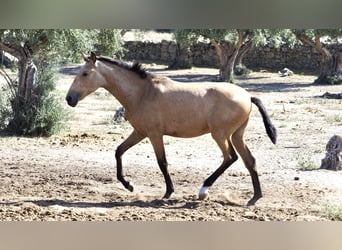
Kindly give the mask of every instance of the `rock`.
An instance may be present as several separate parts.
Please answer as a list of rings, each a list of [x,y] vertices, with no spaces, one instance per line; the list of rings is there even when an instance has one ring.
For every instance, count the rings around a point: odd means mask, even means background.
[[[255,220],[259,217],[253,212],[251,211],[246,211],[243,216],[245,218]]]
[[[286,76],[290,76],[294,74],[293,71],[289,70],[291,69],[285,68],[280,71],[277,72],[281,75],[279,76],[285,77]]]

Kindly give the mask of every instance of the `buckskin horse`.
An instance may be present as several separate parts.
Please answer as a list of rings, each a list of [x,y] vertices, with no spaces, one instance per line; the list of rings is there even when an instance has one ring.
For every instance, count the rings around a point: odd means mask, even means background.
[[[67,103],[73,107],[88,95],[101,87],[110,92],[122,105],[125,109],[125,117],[130,123],[134,129],[127,139],[118,146],[115,153],[117,172],[117,178],[128,191],[133,191],[133,186],[124,177],[122,171],[122,156],[127,150],[147,137],[153,146],[157,161],[166,183],[166,192],[163,198],[169,198],[174,191],[174,187],[168,169],[163,140],[163,135],[186,138],[200,136],[209,132],[222,151],[223,161],[219,168],[205,180],[199,192],[199,199],[205,199],[209,196],[208,189],[227,168],[238,159],[236,150],[241,157],[251,176],[254,192],[253,196],[246,205],[254,205],[257,200],[262,197],[262,193],[256,168],[256,161],[244,141],[244,133],[248,123],[253,103],[257,106],[262,117],[267,134],[273,143],[276,144],[277,134],[276,129],[272,124],[268,114],[260,99],[253,97],[244,89],[236,85],[225,83],[183,83],[174,81],[167,77],[160,77],[145,70],[140,63],[129,64],[109,57],[99,56],[92,52],[90,56],[86,56],[82,53],[85,64],[81,67],[68,92],[66,98]]]

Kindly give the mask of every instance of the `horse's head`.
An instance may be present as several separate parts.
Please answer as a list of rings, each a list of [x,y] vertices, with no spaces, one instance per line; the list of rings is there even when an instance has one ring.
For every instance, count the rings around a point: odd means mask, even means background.
[[[75,107],[79,101],[85,98],[86,96],[95,91],[100,87],[103,87],[105,83],[104,77],[98,72],[98,68],[96,65],[96,55],[92,52],[89,58],[82,53],[83,59],[85,60],[85,64],[81,68],[78,74],[75,78],[67,94],[66,99],[67,102],[70,106]]]

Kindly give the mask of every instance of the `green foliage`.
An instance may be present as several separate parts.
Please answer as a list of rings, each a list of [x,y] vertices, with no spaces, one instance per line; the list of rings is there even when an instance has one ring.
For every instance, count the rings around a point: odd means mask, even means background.
[[[7,126],[12,113],[11,114],[10,106],[9,97],[5,87],[3,87],[0,93],[0,130],[2,130],[6,128]]]
[[[66,116],[58,98],[51,93],[54,88],[55,79],[53,74],[52,65],[74,62],[79,62],[81,59],[80,52],[88,53],[101,45],[101,52],[110,55],[115,53],[120,56],[122,52],[122,40],[119,31],[114,29],[111,30],[107,29],[103,30],[95,29],[91,30],[79,29],[13,29],[11,30],[0,30],[0,50],[4,51],[17,58],[19,67],[18,74],[18,81],[7,78],[10,96],[3,95],[0,99],[1,104],[0,113],[1,117],[0,124],[0,128],[5,128],[13,134],[22,135],[31,135],[48,136],[57,132],[61,129]],[[34,69],[31,64],[32,58],[37,70],[37,74],[31,72],[29,76],[23,74],[26,74],[27,65],[31,65],[29,69]],[[26,86],[31,86],[35,75],[36,79],[32,91]],[[26,91],[17,91],[22,89]]]
[[[327,41],[332,42],[338,41],[338,39],[342,37],[342,29],[292,29],[291,31],[295,34],[311,38],[312,41],[314,41],[314,37],[316,36],[321,37],[327,37]]]
[[[332,220],[338,221],[342,221],[342,207],[340,206],[332,205],[328,205],[324,208],[324,212],[325,216]]]
[[[123,40],[119,30],[107,29],[102,29],[95,31],[95,37],[94,37],[96,42],[94,45],[98,54],[101,54],[111,56],[115,55],[116,57],[121,58],[123,55]]]
[[[197,42],[199,37],[198,36],[195,32],[195,30],[189,29],[175,29],[173,33],[174,39],[175,39],[177,43],[179,43],[181,47],[189,47],[193,44]]]
[[[7,131],[12,134],[18,135],[41,136],[49,136],[58,132],[63,128],[65,120],[67,119],[67,114],[60,102],[59,98],[51,93],[55,86],[55,79],[53,71],[49,68],[45,68],[39,72],[38,71],[39,78],[33,90],[34,93],[30,99],[24,99],[26,98],[16,96],[8,99],[7,104],[10,103],[10,105],[4,105],[0,110],[0,116],[2,117],[0,125],[4,128],[7,127]]]
[[[342,80],[341,77],[340,77],[337,75],[330,75],[332,76],[327,76],[326,79],[326,84],[335,85],[340,85],[342,84]]]
[[[298,160],[298,164],[301,170],[309,171],[319,169],[320,166],[317,164],[310,158],[299,157]]]
[[[234,69],[234,74],[238,76],[245,75],[247,75],[251,73],[251,72],[253,72],[244,65],[236,65]]]
[[[219,42],[222,41],[226,41],[235,43],[237,40],[237,36],[238,34],[236,29],[179,29],[174,31],[174,36],[177,42],[184,44],[190,45],[198,41],[202,38],[210,40],[214,39]],[[289,41],[290,37],[294,42],[295,38],[291,30],[287,29],[247,29],[246,32],[248,32],[250,39],[252,39],[255,46],[262,46],[268,43],[272,43],[275,47],[279,47],[282,44]]]
[[[123,56],[123,40],[120,34],[120,31],[116,29],[63,29],[59,30],[53,30],[49,31],[49,46],[45,49],[55,56],[55,61],[66,64],[64,63],[78,62],[81,60],[80,53],[88,53],[91,51],[96,51],[97,53],[112,56],[115,54],[118,56]]]
[[[1,49],[1,44],[8,44],[12,46],[27,48],[30,50],[31,54],[35,54],[39,51],[40,53],[44,52],[50,59],[50,63],[66,63],[77,62],[81,61],[80,52],[88,53],[93,50],[97,50],[101,46],[101,52],[107,55],[112,55],[116,53],[121,56],[123,52],[122,46],[123,42],[119,30],[115,29],[34,29],[13,29],[9,30],[0,30],[0,51]]]
[[[222,41],[226,41],[235,42],[237,39],[237,33],[236,29],[198,29],[200,30],[196,30],[197,34],[205,38],[210,40],[214,39],[219,42]]]

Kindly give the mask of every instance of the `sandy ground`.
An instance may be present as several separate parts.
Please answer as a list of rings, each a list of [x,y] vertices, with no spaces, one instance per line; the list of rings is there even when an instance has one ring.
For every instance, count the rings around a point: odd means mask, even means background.
[[[264,196],[253,206],[244,205],[253,194],[250,176],[240,159],[225,172],[210,189],[210,200],[199,201],[197,197],[198,191],[204,181],[221,163],[222,157],[219,149],[209,135],[188,139],[165,137],[165,144],[170,173],[174,182],[175,192],[170,199],[161,199],[165,191],[165,185],[149,142],[145,140],[128,151],[123,157],[124,172],[127,179],[133,182],[135,189],[133,193],[126,190],[116,179],[114,152],[116,148],[133,129],[127,122],[114,123],[112,119],[115,111],[120,105],[113,97],[103,90],[96,91],[73,109],[65,105],[73,117],[68,123],[69,128],[61,134],[46,138],[0,137],[0,220],[20,221],[41,220],[89,220],[100,221],[104,220],[183,221],[239,221],[244,220],[275,221],[332,220],[328,213],[330,207],[342,207],[342,171],[314,170],[310,171],[303,169],[311,166],[318,167],[325,154],[325,146],[330,137],[335,134],[341,134],[342,116],[341,101],[317,98],[325,92],[341,92],[341,86],[316,86],[311,84],[316,76],[295,75],[290,77],[281,77],[276,73],[256,72],[244,77],[238,77],[235,83],[250,91],[254,95],[262,99],[278,131],[278,144],[274,146],[266,135],[260,114],[254,106],[245,137],[248,145],[256,159],[262,188]],[[189,70],[167,71],[163,65],[146,65],[147,69],[179,81],[213,81],[218,73],[216,69],[196,68]],[[63,98],[77,70],[76,65],[62,69],[57,91]]]

